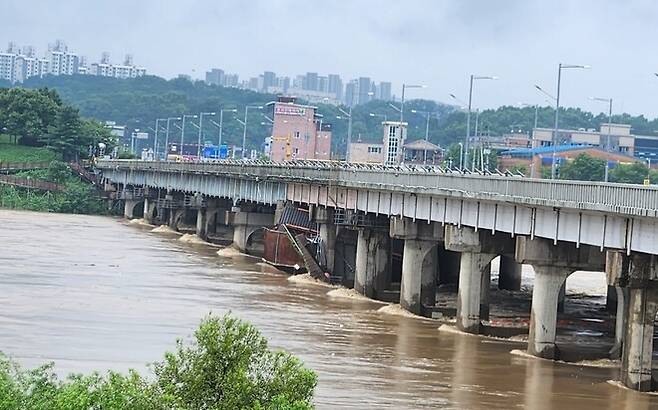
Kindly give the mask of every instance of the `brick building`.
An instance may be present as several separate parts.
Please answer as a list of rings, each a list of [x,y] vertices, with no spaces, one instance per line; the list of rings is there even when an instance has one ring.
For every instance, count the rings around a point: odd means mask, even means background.
[[[280,97],[273,105],[273,122],[270,152],[271,160],[280,161],[300,159],[319,159],[328,160],[331,156],[331,141],[332,135],[331,124],[321,122],[321,118],[317,113],[317,107],[307,105],[297,104],[295,97]]]

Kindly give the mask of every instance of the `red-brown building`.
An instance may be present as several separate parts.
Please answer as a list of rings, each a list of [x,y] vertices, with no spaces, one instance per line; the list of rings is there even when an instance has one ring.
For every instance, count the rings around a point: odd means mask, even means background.
[[[277,161],[308,159],[331,159],[331,124],[321,122],[321,118],[317,113],[317,107],[307,105],[297,104],[295,97],[280,97],[273,105],[273,123],[270,156],[272,160]]]

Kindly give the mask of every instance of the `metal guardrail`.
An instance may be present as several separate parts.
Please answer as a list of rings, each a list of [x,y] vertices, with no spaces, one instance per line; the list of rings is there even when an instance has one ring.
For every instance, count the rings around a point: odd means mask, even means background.
[[[117,170],[221,175],[256,180],[273,180],[303,183],[315,182],[332,186],[351,188],[365,188],[405,193],[435,195],[486,200],[511,202],[526,205],[550,206],[654,217],[658,217],[658,187],[615,183],[535,179],[501,175],[466,175],[434,166],[403,165],[397,166],[387,166],[376,164],[352,164],[330,161],[305,161],[283,162],[226,160],[201,162],[155,162],[128,160],[102,160],[96,165],[101,169],[113,169]]]
[[[24,170],[45,169],[49,168],[51,162],[47,162],[0,162],[0,172],[20,171]]]
[[[66,190],[66,187],[64,185],[55,183],[37,180],[29,178],[23,178],[17,177],[10,175],[0,175],[0,184],[9,185],[25,188],[49,191],[54,191],[61,192]]]

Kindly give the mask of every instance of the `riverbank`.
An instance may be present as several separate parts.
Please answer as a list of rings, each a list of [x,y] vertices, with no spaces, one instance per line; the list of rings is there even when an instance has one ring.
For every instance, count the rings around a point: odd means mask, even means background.
[[[13,176],[30,181],[41,181],[56,184],[61,190],[52,191],[0,184],[0,208],[17,209],[46,212],[82,214],[107,215],[109,211],[93,186],[73,174],[68,164],[54,159],[49,163],[48,168],[40,169],[26,170],[14,173]],[[34,158],[41,158],[44,156],[37,156]]]

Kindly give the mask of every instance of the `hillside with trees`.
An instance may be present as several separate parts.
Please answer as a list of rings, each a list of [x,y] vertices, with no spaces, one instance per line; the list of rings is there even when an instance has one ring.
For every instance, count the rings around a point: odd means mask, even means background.
[[[209,85],[200,81],[192,82],[180,78],[169,80],[153,76],[125,80],[92,76],[47,76],[43,78],[30,78],[23,86],[27,88],[50,88],[56,90],[64,101],[78,108],[81,115],[101,121],[114,121],[129,128],[152,132],[148,127],[155,128],[155,118],[177,117],[183,114],[217,111],[221,108],[237,108],[237,118],[243,119],[245,105],[263,105],[275,99],[275,95],[258,93],[253,91]],[[431,142],[444,146],[448,146],[459,141],[466,133],[466,113],[458,107],[427,100],[412,100],[406,102],[404,119],[409,123],[408,134],[410,140],[420,139],[425,137],[426,119],[424,112],[431,112],[429,132]],[[534,124],[535,107],[502,106],[496,109],[483,110],[479,115],[478,132],[485,135],[500,136],[513,130],[530,132]],[[386,101],[372,101],[366,104],[355,106],[353,110],[353,140],[381,141],[381,122],[385,117],[393,120],[399,118],[399,112]],[[563,108],[560,114],[560,127],[565,128],[598,128],[601,123],[608,121],[607,115],[601,113],[596,115],[578,108]],[[319,113],[324,116],[324,121],[334,124],[333,152],[344,153],[347,130],[347,119],[335,106],[319,104]],[[265,137],[270,134],[271,128],[258,110],[252,110],[249,117],[248,144],[249,148],[259,148]],[[613,115],[613,121],[632,125],[633,133],[651,135],[658,129],[658,120],[626,114]],[[224,120],[224,142],[241,145],[243,129],[241,125],[229,115]],[[553,128],[554,108],[545,106],[538,109],[538,126]],[[209,122],[204,125],[204,134],[208,140],[213,140],[212,136],[218,132],[217,128]],[[196,141],[198,130],[191,126],[186,129],[186,141]],[[473,112],[471,129],[474,134],[476,112]],[[180,131],[173,130],[174,135],[180,136]]]

